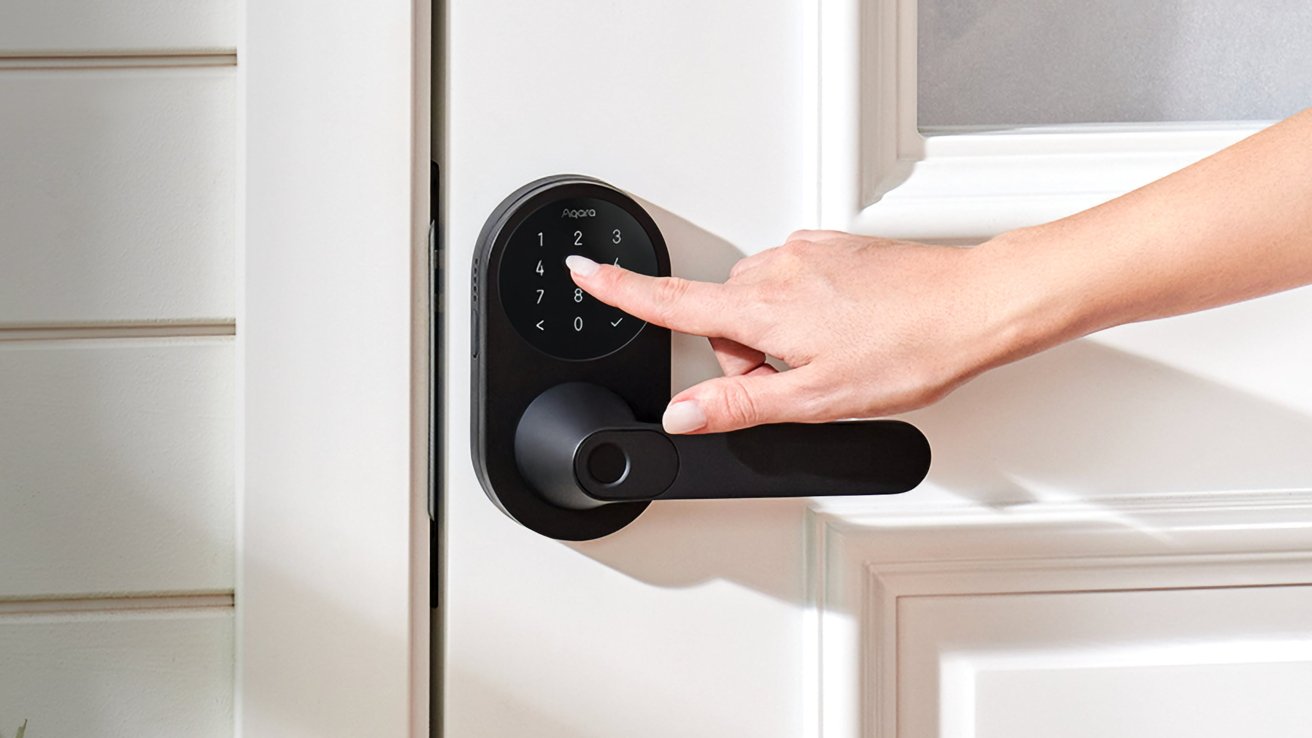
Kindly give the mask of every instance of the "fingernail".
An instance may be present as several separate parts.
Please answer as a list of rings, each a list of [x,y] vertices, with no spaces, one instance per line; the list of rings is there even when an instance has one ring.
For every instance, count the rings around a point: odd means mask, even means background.
[[[669,404],[663,416],[662,423],[665,432],[674,434],[685,433],[699,429],[706,425],[707,419],[699,404],[695,401],[681,401]]]
[[[566,265],[571,272],[585,277],[590,276],[596,272],[599,266],[596,262],[586,257],[579,255],[571,255],[565,258]]]

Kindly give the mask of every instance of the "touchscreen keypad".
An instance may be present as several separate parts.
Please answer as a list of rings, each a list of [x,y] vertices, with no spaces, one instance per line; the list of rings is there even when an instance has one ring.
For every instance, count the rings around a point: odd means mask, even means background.
[[[499,285],[501,301],[513,327],[530,343],[546,353],[563,359],[580,360],[602,357],[621,348],[637,335],[645,323],[592,297],[574,284],[564,260],[574,253],[601,263],[616,264],[637,273],[657,275],[657,260],[649,236],[635,218],[618,205],[598,198],[571,198],[551,202],[538,209],[520,224],[511,236],[501,260]]]

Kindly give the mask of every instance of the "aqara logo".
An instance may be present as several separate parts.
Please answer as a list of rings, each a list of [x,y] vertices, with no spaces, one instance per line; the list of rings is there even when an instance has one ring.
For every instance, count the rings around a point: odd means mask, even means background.
[[[573,209],[565,208],[562,212],[561,218],[570,218],[574,219],[583,218],[595,217],[596,213],[595,209]]]

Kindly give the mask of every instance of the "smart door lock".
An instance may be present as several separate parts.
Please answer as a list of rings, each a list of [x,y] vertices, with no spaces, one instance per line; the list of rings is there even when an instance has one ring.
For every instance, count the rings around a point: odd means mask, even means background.
[[[670,331],[643,322],[592,298],[574,285],[563,259],[574,253],[652,276],[670,275],[669,253],[655,222],[631,197],[603,182],[574,174],[540,179],[514,192],[494,210],[481,232],[472,270],[472,446],[476,471],[488,497],[510,517],[540,534],[562,540],[587,540],[613,533],[637,518],[652,500],[887,494],[904,492],[920,484],[929,469],[929,443],[913,425],[890,420],[817,424],[779,424],[720,434],[666,435],[658,425],[670,392]]]

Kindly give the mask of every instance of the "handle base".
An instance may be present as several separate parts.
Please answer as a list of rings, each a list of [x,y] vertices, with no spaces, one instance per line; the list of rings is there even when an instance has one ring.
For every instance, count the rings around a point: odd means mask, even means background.
[[[521,477],[546,501],[558,509],[581,514],[630,509],[659,499],[707,499],[897,494],[912,489],[925,478],[930,464],[930,445],[918,429],[903,421],[886,420],[821,424],[777,424],[720,434],[666,435],[658,425],[637,422],[629,406],[613,392],[593,384],[576,382],[558,385],[542,393],[527,408],[516,429],[514,454]]]

